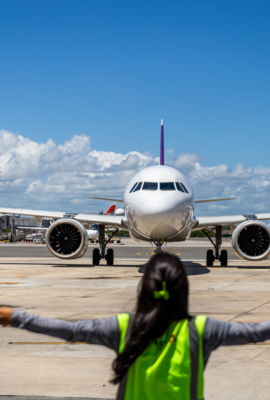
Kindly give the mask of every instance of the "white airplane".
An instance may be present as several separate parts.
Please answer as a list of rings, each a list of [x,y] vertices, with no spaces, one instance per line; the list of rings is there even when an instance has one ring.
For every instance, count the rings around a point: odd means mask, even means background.
[[[124,199],[116,199],[97,197],[90,198],[124,203],[124,210],[120,210],[113,215],[81,214],[68,215],[63,212],[56,212],[32,210],[28,209],[0,208],[0,213],[7,214],[31,215],[39,222],[43,216],[57,219],[48,229],[46,235],[46,244],[50,252],[55,256],[62,259],[72,259],[82,257],[86,252],[88,245],[88,234],[83,224],[98,224],[100,249],[95,248],[92,257],[93,265],[99,265],[100,259],[106,259],[108,265],[114,265],[114,254],[113,249],[109,248],[106,253],[106,247],[111,238],[120,228],[128,230],[132,238],[138,241],[147,241],[156,245],[156,252],[161,251],[162,243],[173,242],[182,242],[188,239],[193,230],[202,230],[213,246],[214,250],[207,250],[206,259],[206,266],[212,266],[215,260],[220,261],[222,267],[227,265],[227,250],[221,250],[222,238],[222,226],[230,225],[233,231],[232,238],[232,246],[237,255],[246,260],[257,261],[268,258],[270,254],[270,229],[262,220],[270,220],[270,213],[243,215],[198,217],[194,216],[194,208],[196,203],[230,200],[234,199],[217,199],[195,200],[193,189],[185,176],[179,171],[164,164],[164,144],[163,119],[161,125],[161,142],[160,165],[148,167],[137,173],[127,185],[124,195]],[[115,227],[110,237],[106,240],[105,231],[105,226]],[[206,229],[211,229],[216,231],[215,241],[210,238]]]

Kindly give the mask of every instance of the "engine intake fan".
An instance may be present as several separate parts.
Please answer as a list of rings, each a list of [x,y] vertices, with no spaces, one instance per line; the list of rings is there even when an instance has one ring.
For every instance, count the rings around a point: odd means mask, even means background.
[[[87,232],[81,223],[75,220],[69,219],[59,219],[50,226],[46,234],[46,244],[49,251],[55,256],[62,259],[71,259],[78,258],[82,257],[85,253],[87,249],[88,245],[88,236]]]
[[[264,223],[260,221],[256,221],[250,220],[239,225],[234,231],[232,235],[232,245],[235,252],[242,258],[251,261],[258,261],[263,260],[268,258],[270,254],[270,228]]]

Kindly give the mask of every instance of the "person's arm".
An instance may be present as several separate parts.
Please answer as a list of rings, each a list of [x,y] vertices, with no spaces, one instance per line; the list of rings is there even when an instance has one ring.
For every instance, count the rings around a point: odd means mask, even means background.
[[[38,333],[46,334],[52,336],[57,337],[70,342],[86,342],[90,344],[97,344],[106,346],[118,352],[120,337],[118,322],[116,316],[102,319],[86,320],[82,320],[74,323],[58,319],[52,319],[35,315],[5,307],[0,308],[0,324],[6,325],[10,323],[11,327],[16,327]]]
[[[260,323],[256,324],[249,323],[233,322],[220,321],[212,318],[207,318],[205,325],[204,334],[204,356],[205,364],[207,362],[211,352],[220,346],[242,345],[250,343],[263,342],[266,340],[270,339],[270,321]]]

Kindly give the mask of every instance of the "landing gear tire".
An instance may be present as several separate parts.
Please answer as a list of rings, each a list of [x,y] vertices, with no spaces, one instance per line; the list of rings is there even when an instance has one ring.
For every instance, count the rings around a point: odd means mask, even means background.
[[[206,260],[206,265],[210,267],[213,266],[214,256],[213,250],[209,249],[208,251],[207,249]]]
[[[97,248],[96,247],[93,251],[92,256],[92,262],[94,266],[95,266],[99,265],[100,259],[100,250]]]
[[[108,249],[106,257],[107,263],[108,266],[112,266],[114,263],[114,250],[112,249]]]
[[[226,267],[228,262],[228,255],[227,250],[222,250],[220,256],[220,262],[222,267]]]

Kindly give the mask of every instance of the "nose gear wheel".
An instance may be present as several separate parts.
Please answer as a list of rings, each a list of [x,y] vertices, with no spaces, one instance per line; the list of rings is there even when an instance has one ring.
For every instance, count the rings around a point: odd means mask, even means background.
[[[164,245],[164,241],[162,240],[157,240],[153,239],[152,242],[156,246],[156,250],[153,252],[158,253],[159,253],[163,251],[162,248],[163,243]]]

